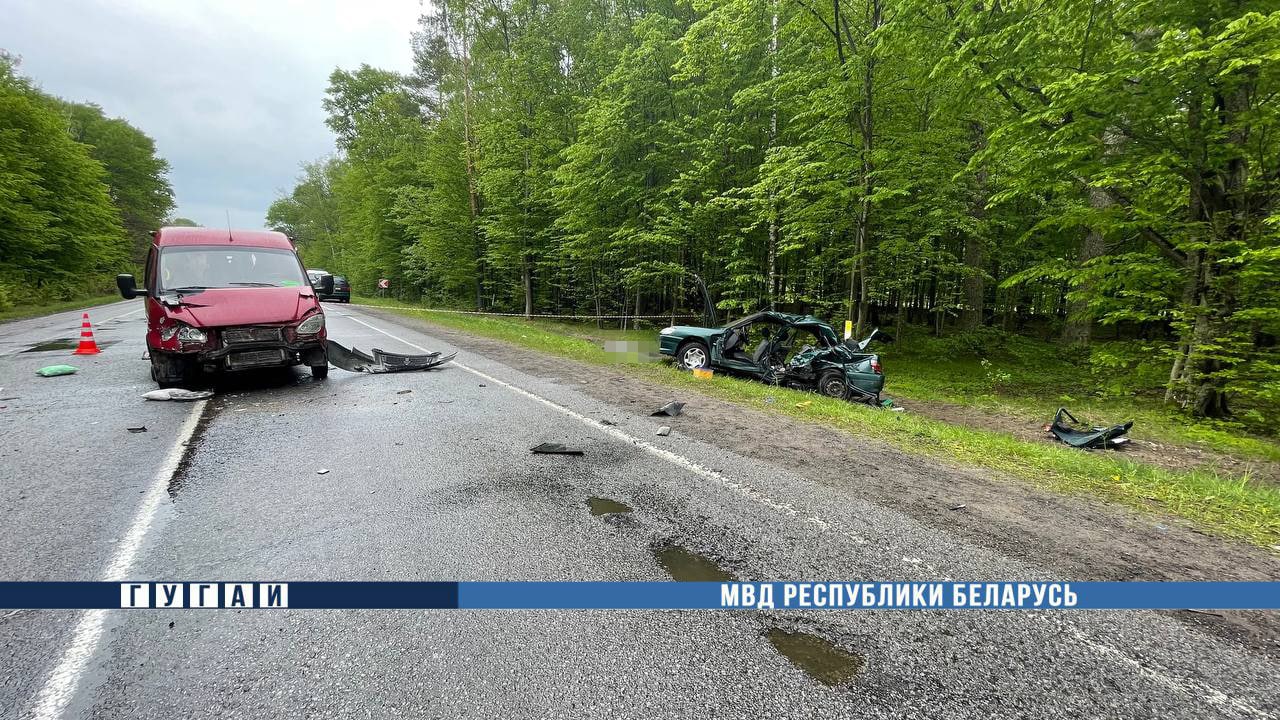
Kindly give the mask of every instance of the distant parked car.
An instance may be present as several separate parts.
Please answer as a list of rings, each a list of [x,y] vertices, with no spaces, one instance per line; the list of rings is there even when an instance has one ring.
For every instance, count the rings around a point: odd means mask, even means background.
[[[307,269],[307,274],[312,286],[316,290],[319,300],[336,300],[342,302],[350,302],[350,285],[345,277],[334,275],[323,269]],[[333,277],[333,289],[329,291],[324,291],[321,286],[324,277]]]
[[[332,299],[340,302],[349,303],[351,298],[351,288],[347,279],[343,276],[335,275],[332,293],[322,294],[320,299],[325,300]]]

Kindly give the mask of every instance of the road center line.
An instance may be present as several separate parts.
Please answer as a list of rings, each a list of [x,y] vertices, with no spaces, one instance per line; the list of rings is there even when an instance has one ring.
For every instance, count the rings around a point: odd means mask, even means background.
[[[706,467],[695,461],[631,435],[613,426],[604,425],[596,420],[534,393],[459,362],[455,359],[452,363],[461,369],[544,405],[614,437],[632,444],[671,463],[793,517],[800,517],[801,513],[791,504],[778,501],[753,488],[730,479],[718,471]],[[1113,645],[1087,636],[1077,627],[1073,627],[1073,634],[1082,646],[1088,647],[1101,656],[1116,658],[1136,671],[1168,687],[1178,688],[1192,696],[1204,697],[1219,706],[1260,718],[1275,718],[1272,714],[1239,700],[1234,699],[1224,700],[1228,696],[1216,689],[1194,680],[1167,675],[1160,670],[1148,667]],[[817,516],[809,516],[802,521],[818,526],[822,530],[846,537],[861,545],[869,542],[860,536],[837,529],[830,523]],[[425,353],[432,351],[355,317],[348,312],[342,316]]]
[[[60,718],[77,691],[82,677],[97,647],[105,626],[107,610],[91,610],[84,613],[74,627],[69,644],[37,695],[28,716],[34,720],[56,720]],[[159,507],[166,500],[168,483],[178,468],[201,417],[206,401],[195,402],[179,430],[177,438],[154,477],[123,539],[119,543],[101,579],[107,582],[118,582],[126,580]]]

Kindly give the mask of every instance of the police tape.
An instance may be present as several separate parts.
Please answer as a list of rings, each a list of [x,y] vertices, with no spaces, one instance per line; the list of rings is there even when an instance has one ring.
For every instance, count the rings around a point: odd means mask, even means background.
[[[359,303],[351,303],[351,307],[382,309],[405,309],[433,313],[503,317],[538,319],[601,320],[640,319],[648,320],[655,319],[667,320],[700,318],[704,316],[696,314],[681,314],[641,315],[626,314],[616,315],[540,314],[509,313],[482,311],[469,311],[416,307],[401,308]]]
[[[1280,582],[1025,582],[1021,581],[939,582],[924,581],[864,582],[500,582],[130,581],[122,582],[0,582],[0,609],[474,609],[519,610],[761,609],[820,610],[840,609],[939,610],[989,609],[1012,610],[1103,609],[1280,609]]]

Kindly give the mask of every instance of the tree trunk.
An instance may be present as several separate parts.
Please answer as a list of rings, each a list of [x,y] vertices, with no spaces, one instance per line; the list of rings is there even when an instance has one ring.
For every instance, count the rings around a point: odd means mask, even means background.
[[[1061,339],[1066,345],[1089,345],[1091,338],[1092,318],[1089,313],[1088,303],[1087,288],[1078,288],[1074,291],[1076,298],[1069,297],[1073,290],[1068,289],[1066,316]],[[1105,238],[1097,228],[1090,228],[1082,241],[1078,257],[1078,267],[1084,267],[1086,263],[1105,254],[1106,250]],[[1114,203],[1104,190],[1096,188],[1089,188],[1089,199],[1091,207],[1098,209],[1104,209]]]
[[[533,287],[531,265],[530,257],[527,253],[522,256],[522,275],[524,298],[524,314],[527,319],[531,319],[533,312]]]
[[[988,172],[980,168],[975,174],[975,192],[970,205],[970,215],[973,220],[974,229],[964,235],[963,260],[966,272],[963,287],[964,306],[961,315],[961,327],[966,330],[975,330],[984,324],[985,279],[984,266],[984,229],[988,196]],[[972,151],[975,155],[986,146],[985,128],[980,122],[974,121],[970,123]]]

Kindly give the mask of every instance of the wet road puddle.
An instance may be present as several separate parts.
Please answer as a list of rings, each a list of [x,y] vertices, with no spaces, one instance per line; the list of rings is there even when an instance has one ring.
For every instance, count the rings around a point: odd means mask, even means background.
[[[589,497],[587,501],[592,515],[595,516],[614,514],[628,513],[632,512],[632,508],[625,504],[608,498],[598,497]]]
[[[676,545],[665,545],[654,548],[653,552],[658,562],[676,581],[689,582],[728,582],[737,580],[736,576],[720,567],[715,561]]]
[[[61,339],[43,342],[32,346],[21,352],[28,353],[49,352],[66,350],[67,351],[72,351],[76,349],[79,343],[78,339],[72,340]],[[106,347],[115,344],[119,340],[97,340],[96,343],[99,348]]]
[[[800,631],[788,631],[774,628],[768,631],[768,637],[772,645],[785,657],[816,680],[830,686],[837,686],[852,680],[865,664],[863,658],[840,648],[819,636]]]

